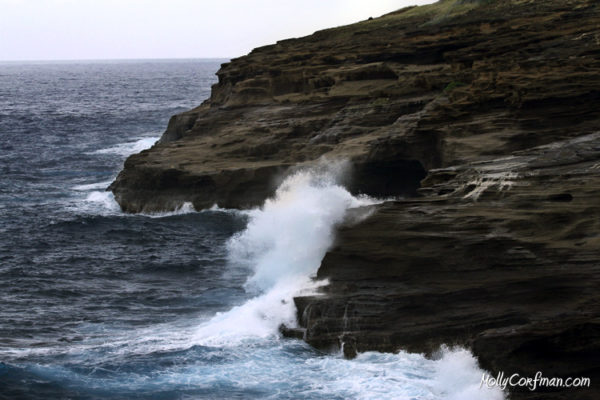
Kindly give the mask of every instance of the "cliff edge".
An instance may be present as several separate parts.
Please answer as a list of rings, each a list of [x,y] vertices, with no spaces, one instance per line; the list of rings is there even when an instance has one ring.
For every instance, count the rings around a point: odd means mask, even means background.
[[[345,185],[354,193],[402,197],[373,208],[371,216],[357,225],[341,227],[336,246],[326,255],[318,274],[331,280],[323,295],[296,298],[301,329],[282,329],[286,335],[299,336],[318,348],[340,348],[351,358],[357,351],[405,349],[432,353],[441,343],[465,345],[472,349],[485,369],[532,376],[539,370],[546,376],[591,376],[591,389],[539,389],[534,392],[514,390],[511,398],[552,399],[597,399],[600,368],[600,129],[600,4],[594,0],[443,0],[433,5],[407,8],[377,18],[262,47],[221,66],[210,98],[197,108],[174,116],[158,144],[130,158],[110,189],[125,212],[171,211],[189,200],[198,209],[213,206],[244,208],[262,204],[288,171],[327,159],[348,159],[353,167]]]

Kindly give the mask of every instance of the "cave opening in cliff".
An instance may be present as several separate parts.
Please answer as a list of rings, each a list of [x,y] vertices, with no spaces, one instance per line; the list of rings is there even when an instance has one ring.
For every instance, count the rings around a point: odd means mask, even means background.
[[[346,182],[346,187],[354,194],[360,193],[379,198],[383,198],[393,196],[401,196],[410,197],[415,196],[420,186],[420,182],[425,178],[427,172],[421,163],[417,160],[394,160],[392,161],[373,161],[356,165],[352,172],[350,182]]]

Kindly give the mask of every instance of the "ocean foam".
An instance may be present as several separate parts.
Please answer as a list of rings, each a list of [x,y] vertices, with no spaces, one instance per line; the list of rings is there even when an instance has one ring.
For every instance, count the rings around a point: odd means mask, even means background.
[[[191,202],[184,202],[182,205],[173,211],[166,212],[144,213],[138,214],[152,218],[161,218],[179,215],[183,215],[197,212]]]
[[[333,242],[335,227],[344,220],[349,209],[374,204],[377,200],[355,197],[335,182],[334,174],[318,173],[304,171],[289,177],[283,182],[272,199],[267,200],[263,207],[241,213],[249,220],[246,229],[230,239],[228,245],[230,268],[241,267],[250,271],[246,286],[250,299],[242,304],[208,318],[198,325],[189,320],[180,325],[173,322],[138,329],[134,332],[113,333],[111,341],[94,341],[71,346],[69,357],[101,363],[147,354],[175,359],[173,367],[157,370],[150,374],[120,373],[113,378],[91,378],[57,367],[36,367],[38,375],[56,379],[67,379],[77,385],[101,389],[133,391],[195,389],[223,390],[226,396],[228,389],[265,393],[265,398],[342,398],[387,400],[499,400],[504,399],[504,393],[497,388],[479,387],[484,371],[479,368],[476,358],[467,350],[443,348],[436,359],[430,359],[421,354],[403,352],[393,353],[366,352],[349,361],[340,354],[322,355],[311,350],[304,343],[280,338],[277,329],[282,322],[292,327],[296,322],[296,312],[293,301],[295,295],[314,292],[317,287],[325,283],[313,280],[323,257]],[[110,209],[117,205],[110,192],[91,191],[85,200],[89,204]],[[179,211],[152,216],[166,216],[194,211],[191,204],[185,204]],[[29,349],[26,353],[54,352],[60,349]],[[215,208],[203,212],[221,212],[226,210]],[[228,362],[214,362],[222,359]]]
[[[73,203],[69,202],[68,207],[87,214],[110,215],[121,213],[120,208],[112,193],[97,189],[106,189],[112,182],[112,180],[86,184],[76,185],[72,189],[78,192],[89,192],[85,198],[81,197]],[[146,149],[154,145],[159,138],[157,137],[145,137],[132,142],[121,143],[109,148],[94,151],[87,154],[115,154],[123,156],[128,156]],[[170,213],[160,213],[149,215],[155,217],[160,217],[183,214],[195,211],[190,203],[184,203],[181,208]]]
[[[337,394],[343,394],[347,398],[366,400],[409,400],[413,399],[428,400],[504,400],[504,393],[497,388],[479,387],[483,371],[479,367],[476,360],[469,351],[461,348],[451,349],[443,348],[438,360],[427,359],[421,354],[402,352],[395,354],[388,353],[368,352],[360,354],[353,360],[345,360],[341,358],[326,357],[310,359],[306,362],[309,367],[322,371],[322,376],[319,383],[309,394],[316,398],[327,398]]]
[[[160,137],[145,137],[132,142],[121,143],[109,148],[97,150],[90,153],[91,154],[115,154],[125,156],[140,152],[153,146]]]
[[[252,271],[246,285],[247,291],[259,293],[243,304],[223,313],[219,313],[199,326],[192,339],[195,344],[238,349],[256,342],[277,340],[278,326],[283,323],[289,326],[296,325],[296,312],[292,298],[300,293],[313,292],[322,282],[312,281],[326,252],[333,242],[335,227],[344,220],[348,209],[377,203],[371,198],[356,198],[335,182],[335,174],[303,171],[288,177],[278,189],[273,199],[267,200],[262,208],[248,211],[249,221],[246,229],[232,238],[228,243],[230,262],[235,265],[241,265]],[[345,360],[341,355],[308,358],[300,368],[273,360],[277,368],[257,364],[252,369],[274,381],[268,385],[275,387],[289,381],[290,377],[310,383],[299,397],[327,398],[336,395],[360,399],[398,399],[497,400],[505,398],[499,389],[479,388],[483,371],[478,366],[476,360],[468,350],[443,348],[437,360],[428,359],[422,355],[406,353],[390,354],[371,352],[361,354],[354,360]],[[251,373],[246,365],[243,378],[245,382],[252,381]],[[219,371],[228,376],[234,372]]]
[[[120,212],[120,208],[114,197],[113,192],[103,191],[93,191],[88,194],[83,203],[76,204],[75,208],[82,212],[92,214],[98,214],[102,215],[118,213]]]
[[[310,351],[304,344],[272,339],[241,342],[236,347],[208,347],[179,350],[164,337],[173,337],[173,326],[170,330],[149,334],[142,343],[136,344],[140,333],[130,341],[106,343],[103,350],[97,347],[71,352],[70,357],[87,359],[96,363],[113,363],[117,360],[131,358],[133,354],[150,354],[155,357],[160,355],[176,362],[151,374],[143,374],[127,369],[112,376],[90,378],[59,366],[34,366],[42,377],[61,380],[67,375],[69,381],[87,388],[99,388],[111,390],[150,391],[209,389],[216,393],[233,386],[244,392],[252,393],[258,391],[264,393],[263,399],[313,399],[344,398],[366,400],[504,400],[506,395],[498,388],[480,385],[483,372],[470,352],[464,349],[443,349],[438,359],[433,360],[416,353],[399,352],[395,354],[374,352],[361,353],[354,360],[347,360],[338,355],[320,355]]]
[[[88,184],[78,185],[73,187],[73,190],[80,191],[86,191],[102,189],[106,189],[112,182],[112,180],[110,181],[106,181]]]
[[[342,222],[348,209],[375,203],[374,199],[353,197],[347,190],[335,183],[337,173],[322,171],[317,172],[301,171],[285,179],[272,199],[268,199],[262,207],[248,212],[249,221],[247,228],[229,241],[229,257],[232,264],[248,268],[252,273],[246,284],[247,290],[259,295],[225,313],[220,313],[199,328],[196,338],[199,344],[233,345],[249,337],[266,337],[277,334],[277,327],[283,323],[292,327],[295,323],[295,308],[292,298],[302,292],[309,293],[322,283],[312,281],[327,250],[333,242],[335,226]]]

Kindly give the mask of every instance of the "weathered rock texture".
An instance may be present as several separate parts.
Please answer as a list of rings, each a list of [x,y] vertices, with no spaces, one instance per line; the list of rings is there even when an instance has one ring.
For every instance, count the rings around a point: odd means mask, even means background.
[[[546,376],[585,376],[599,379],[600,354],[600,215],[600,132],[516,153],[512,156],[431,171],[421,190],[422,197],[386,203],[364,222],[340,229],[337,246],[326,255],[317,276],[331,280],[324,296],[296,298],[304,339],[317,347],[326,348],[343,344],[347,355],[366,350],[393,351],[398,348],[421,352],[433,352],[442,344],[459,344],[473,349],[482,366],[490,370],[532,376],[539,370]],[[538,389],[530,398],[594,398],[591,393],[569,390],[551,397]]]
[[[129,158],[111,189],[124,210],[134,212],[172,209],[190,200],[197,209],[211,206],[244,207],[258,205],[273,192],[279,180],[289,169],[313,164],[320,159],[349,159],[354,167],[347,185],[352,191],[379,196],[405,196],[400,200],[375,207],[372,216],[357,225],[341,227],[337,244],[327,255],[317,275],[331,279],[324,296],[296,298],[302,330],[286,330],[323,349],[343,345],[347,355],[370,349],[390,351],[401,349],[430,352],[442,343],[468,345],[488,370],[512,373],[592,377],[592,389],[512,394],[516,398],[597,398],[600,373],[600,73],[600,4],[594,0],[445,0],[434,5],[400,10],[382,17],[259,48],[221,67],[210,99],[197,108],[173,117],[159,145]]]

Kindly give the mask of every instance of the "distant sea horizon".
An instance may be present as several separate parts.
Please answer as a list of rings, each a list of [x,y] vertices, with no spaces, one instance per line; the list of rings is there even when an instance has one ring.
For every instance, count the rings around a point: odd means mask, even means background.
[[[115,58],[71,59],[34,59],[12,60],[0,60],[0,64],[50,64],[95,63],[106,63],[110,64],[115,63],[128,63],[151,62],[215,62],[228,61],[238,56],[232,57],[196,57],[174,58]]]

